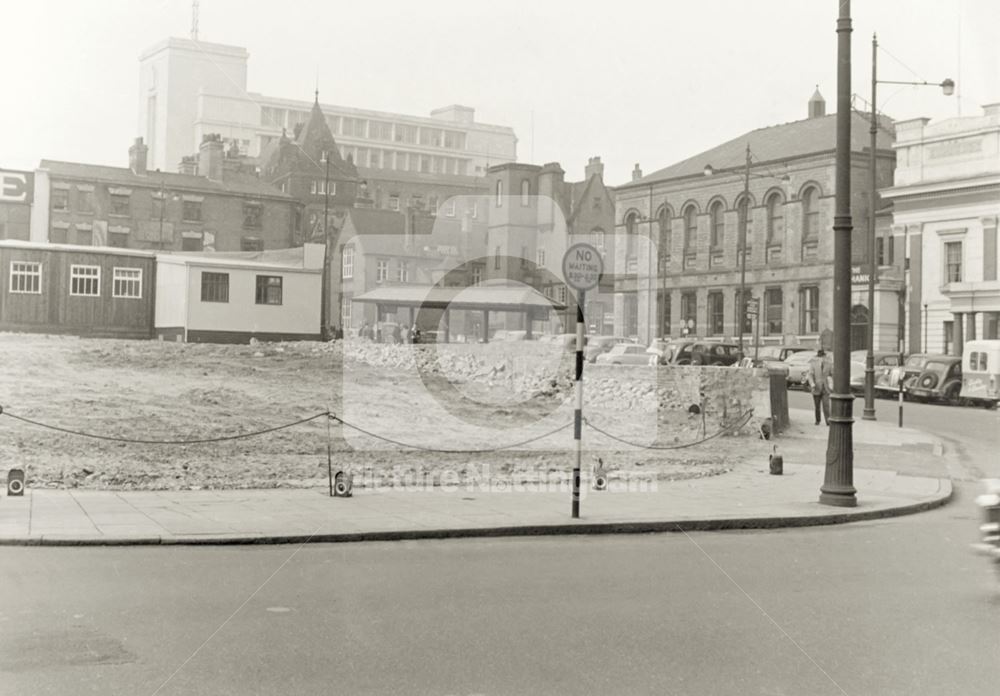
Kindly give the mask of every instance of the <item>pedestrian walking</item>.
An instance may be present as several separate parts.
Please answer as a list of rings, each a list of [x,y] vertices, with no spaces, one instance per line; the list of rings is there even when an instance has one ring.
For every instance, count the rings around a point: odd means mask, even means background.
[[[815,424],[819,425],[821,421],[821,410],[824,421],[829,425],[830,403],[830,395],[832,388],[833,373],[832,366],[827,358],[825,351],[821,348],[817,351],[817,355],[810,360],[807,375],[807,380],[814,402]]]

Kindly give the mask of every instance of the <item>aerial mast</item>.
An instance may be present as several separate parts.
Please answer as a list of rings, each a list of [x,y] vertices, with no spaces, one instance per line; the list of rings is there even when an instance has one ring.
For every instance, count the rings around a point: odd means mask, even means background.
[[[192,40],[197,41],[198,37],[199,11],[199,0],[192,0],[192,19],[190,35]]]

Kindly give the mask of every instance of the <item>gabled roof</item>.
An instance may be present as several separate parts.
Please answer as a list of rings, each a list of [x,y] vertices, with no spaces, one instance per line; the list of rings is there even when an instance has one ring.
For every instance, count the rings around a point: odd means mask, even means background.
[[[206,193],[223,193],[294,200],[290,195],[252,175],[235,172],[225,172],[222,181],[215,181],[202,176],[167,172],[152,171],[144,175],[136,174],[130,168],[125,168],[42,159],[40,163],[40,169],[48,171],[55,178],[62,177],[122,185],[157,189],[163,187],[174,189],[182,189]]]
[[[748,142],[756,164],[803,157],[836,150],[836,114],[832,114],[753,130],[729,141],[638,179],[617,187],[623,189],[671,179],[702,175],[706,164],[717,170],[740,168],[745,166],[745,152]],[[870,142],[870,119],[868,115],[852,111],[851,128],[851,150],[858,152],[866,150]],[[893,121],[887,117],[880,116],[876,144],[877,149],[891,150],[893,138]]]
[[[320,165],[323,151],[327,151],[330,162],[330,167],[348,178],[357,178],[357,170],[353,163],[349,163],[341,156],[334,137],[330,130],[325,117],[319,105],[317,93],[317,99],[312,106],[309,119],[300,131],[294,143],[305,156],[312,160],[317,167],[326,165]]]

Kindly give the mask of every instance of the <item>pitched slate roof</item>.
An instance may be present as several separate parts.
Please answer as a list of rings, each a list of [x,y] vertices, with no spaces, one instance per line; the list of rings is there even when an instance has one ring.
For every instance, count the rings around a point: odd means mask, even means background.
[[[742,168],[745,164],[745,152],[748,142],[755,162],[760,163],[791,159],[836,150],[836,114],[822,116],[753,130],[729,141],[645,176],[636,181],[625,183],[617,188],[624,189],[676,178],[702,175],[705,166],[710,164],[716,170]],[[851,138],[851,150],[860,152],[868,148],[870,140],[870,119],[868,115],[852,111]],[[881,115],[876,144],[877,149],[891,150],[893,139],[893,121],[887,117]]]
[[[119,185],[152,188],[168,187],[172,189],[183,189],[205,193],[223,193],[294,200],[290,195],[252,175],[235,172],[225,172],[222,181],[215,181],[203,176],[153,171],[141,176],[126,168],[42,159],[39,169],[48,170],[55,179],[61,177],[91,181],[98,181]]]

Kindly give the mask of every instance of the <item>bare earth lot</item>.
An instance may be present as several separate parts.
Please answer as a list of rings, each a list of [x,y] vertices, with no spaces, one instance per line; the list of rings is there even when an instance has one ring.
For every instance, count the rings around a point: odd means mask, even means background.
[[[310,342],[240,345],[186,344],[0,333],[0,404],[9,413],[67,429],[129,439],[184,440],[226,436],[274,427],[326,412],[344,414],[343,394],[363,394],[367,408],[364,424],[377,423],[379,432],[409,444],[474,449],[516,441],[519,433],[552,430],[547,423],[524,431],[524,423],[547,416],[555,423],[573,412],[563,396],[539,395],[497,407],[496,399],[482,398],[479,406],[462,403],[466,422],[499,428],[500,435],[473,443],[460,432],[443,432],[431,412],[411,406],[426,397],[400,372],[343,359],[341,345]],[[37,427],[0,415],[0,455],[5,470],[16,465],[26,470],[29,486],[116,489],[165,489],[311,487],[326,486],[328,430],[334,467],[354,471],[360,486],[366,477],[379,483],[437,480],[445,473],[460,478],[483,475],[511,481],[568,475],[573,460],[571,427],[526,449],[470,454],[430,453],[399,447],[363,437],[323,418],[265,435],[224,442],[187,445],[134,444],[93,439]],[[732,469],[736,452],[766,461],[767,444],[752,438],[721,437],[704,446],[668,451],[653,451],[607,445],[601,456],[613,466],[670,480],[715,475]],[[638,421],[633,413],[602,414],[602,424],[635,438]],[[425,381],[422,390],[447,394],[454,387],[443,378]],[[465,384],[463,393],[488,395],[490,384]],[[503,436],[505,423],[511,425],[507,441]]]

